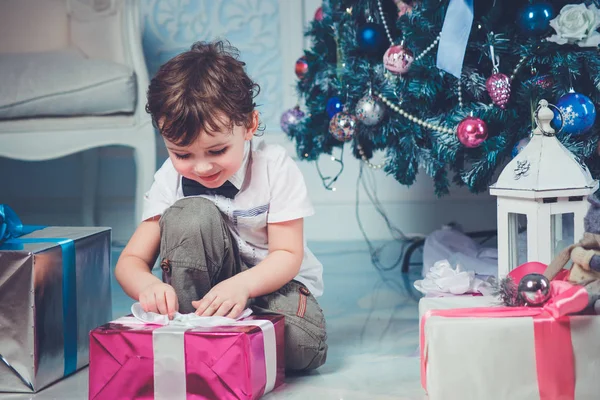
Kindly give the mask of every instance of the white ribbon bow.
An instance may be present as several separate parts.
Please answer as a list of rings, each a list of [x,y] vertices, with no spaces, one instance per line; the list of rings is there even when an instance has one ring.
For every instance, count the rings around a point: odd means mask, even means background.
[[[273,322],[266,320],[252,320],[240,321],[252,314],[252,309],[247,309],[236,319],[216,316],[206,317],[198,316],[193,313],[187,314],[176,313],[173,319],[169,320],[168,316],[144,311],[140,303],[134,303],[131,308],[134,317],[122,317],[112,322],[127,325],[151,324],[163,326],[153,331],[154,368],[154,400],[185,400],[187,391],[186,384],[185,355],[184,335],[186,330],[196,327],[238,326],[258,326],[263,332],[266,379],[265,394],[269,392],[274,388],[277,372],[276,340]]]

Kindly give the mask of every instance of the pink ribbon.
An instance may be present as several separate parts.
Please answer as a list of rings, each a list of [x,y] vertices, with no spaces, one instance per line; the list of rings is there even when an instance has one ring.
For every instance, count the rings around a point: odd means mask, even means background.
[[[452,318],[463,318],[468,317],[487,318],[532,317],[534,321],[534,332],[536,364],[540,400],[549,400],[558,399],[573,400],[575,395],[575,378],[574,357],[571,339],[570,321],[567,315],[583,310],[588,304],[588,294],[584,287],[573,285],[565,281],[551,281],[551,298],[544,307],[539,308],[527,307],[491,307],[438,310],[430,310],[421,318],[420,341],[421,367],[421,382],[423,387],[427,392],[427,352],[425,346],[425,326],[427,319],[433,316]]]

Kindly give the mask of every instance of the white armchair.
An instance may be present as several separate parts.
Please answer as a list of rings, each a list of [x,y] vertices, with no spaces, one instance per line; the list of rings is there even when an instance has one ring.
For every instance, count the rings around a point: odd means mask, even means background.
[[[0,15],[0,156],[21,160],[38,161],[56,158],[90,149],[111,145],[121,145],[133,148],[136,168],[135,205],[136,222],[140,220],[144,193],[152,183],[156,160],[155,133],[149,116],[144,110],[148,76],[142,49],[139,0],[0,0],[2,11]],[[98,156],[96,151],[85,151],[83,159],[84,182],[82,195],[84,224],[94,225],[96,189],[98,170]]]

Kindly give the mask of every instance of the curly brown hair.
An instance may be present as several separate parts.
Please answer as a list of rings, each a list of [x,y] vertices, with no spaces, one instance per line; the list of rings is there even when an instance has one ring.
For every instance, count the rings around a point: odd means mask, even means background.
[[[261,89],[245,72],[245,63],[239,60],[239,51],[228,42],[220,40],[212,42],[197,42],[192,45],[190,50],[176,56],[161,66],[148,88],[146,110],[151,115],[154,126],[158,128],[163,137],[177,145],[186,146],[190,144],[203,132],[212,135],[225,127],[232,129],[234,125],[250,127],[252,123],[252,114],[256,106],[254,99]]]

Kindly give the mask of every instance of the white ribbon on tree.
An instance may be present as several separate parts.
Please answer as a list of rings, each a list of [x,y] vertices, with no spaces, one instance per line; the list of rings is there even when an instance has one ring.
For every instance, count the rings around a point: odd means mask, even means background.
[[[474,0],[450,0],[446,13],[440,35],[436,64],[439,69],[446,71],[460,80],[461,76],[464,58],[470,34],[474,16],[473,4]]]

